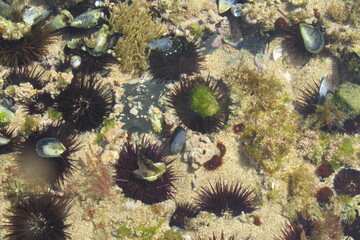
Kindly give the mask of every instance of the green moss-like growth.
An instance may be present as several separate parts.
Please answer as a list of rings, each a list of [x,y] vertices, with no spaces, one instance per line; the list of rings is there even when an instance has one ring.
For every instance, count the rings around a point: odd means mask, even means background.
[[[50,107],[47,110],[47,112],[49,116],[52,120],[60,120],[62,117],[62,113],[55,110],[54,108]]]
[[[101,129],[100,133],[97,134],[95,140],[98,144],[99,143],[103,140],[104,135],[112,128],[114,128],[116,124],[115,120],[111,119],[108,119],[104,120],[102,125],[103,125],[102,129]]]
[[[127,224],[124,224],[120,225],[117,229],[116,233],[117,237],[119,237],[121,239],[126,238],[130,238],[133,234],[131,230],[132,229],[130,229],[125,225]]]
[[[140,226],[136,228],[136,231],[139,231],[141,234],[141,239],[144,240],[152,240],[154,236],[162,224],[163,224],[164,220],[161,220],[157,225],[152,227]]]
[[[196,39],[200,38],[203,34],[204,26],[198,22],[196,22],[190,25],[190,32],[193,36],[195,40]]]
[[[346,83],[341,84],[336,94],[336,101],[343,112],[351,112],[351,114],[355,116],[360,114],[360,85],[348,82],[344,82]]]
[[[275,173],[280,166],[283,159],[294,145],[297,137],[297,124],[296,116],[287,108],[288,100],[283,100],[289,98],[284,92],[280,81],[272,76],[269,77],[247,67],[240,66],[231,70],[226,76],[229,82],[235,83],[242,92],[242,104],[246,106],[243,110],[243,114],[246,128],[241,134],[244,145],[245,152],[254,167],[260,167],[270,173]]]
[[[358,157],[356,154],[357,152],[354,147],[354,140],[350,137],[344,137],[344,138],[339,146],[337,150],[332,157],[332,159],[334,163],[338,163],[340,165],[349,165],[356,164],[357,160],[358,162]]]
[[[3,125],[10,123],[12,119],[14,114],[11,111],[4,107],[0,105],[0,126]]]
[[[10,182],[5,185],[5,194],[6,196],[10,201],[12,205],[16,205],[22,198],[23,200],[23,188],[19,181],[16,178],[15,181]]]
[[[161,240],[181,240],[183,239],[181,234],[179,232],[175,232],[171,230],[167,230],[166,232],[165,230],[163,237],[162,236]]]
[[[201,85],[196,88],[193,91],[191,95],[191,108],[192,108],[194,112],[203,117],[211,117],[219,113],[220,109],[220,105],[217,100],[213,93],[208,87]]]
[[[123,70],[129,72],[137,72],[140,70],[146,70],[148,67],[147,61],[148,55],[147,48],[147,44],[153,40],[162,36],[165,32],[165,26],[160,23],[160,20],[154,20],[151,12],[147,4],[146,0],[134,0],[130,5],[128,0],[119,3],[111,8],[111,15],[109,21],[112,34],[113,33],[122,33],[124,36],[119,39],[116,45],[115,50],[117,56],[121,61]]]
[[[22,128],[25,133],[29,133],[34,130],[35,130],[38,124],[38,122],[35,117],[31,116],[27,116],[24,123],[23,128]]]

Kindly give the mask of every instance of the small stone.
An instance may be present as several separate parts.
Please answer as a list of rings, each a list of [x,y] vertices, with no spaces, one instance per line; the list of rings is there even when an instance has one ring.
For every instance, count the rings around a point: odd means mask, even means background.
[[[130,114],[134,115],[135,117],[138,113],[138,110],[134,107],[130,110]]]

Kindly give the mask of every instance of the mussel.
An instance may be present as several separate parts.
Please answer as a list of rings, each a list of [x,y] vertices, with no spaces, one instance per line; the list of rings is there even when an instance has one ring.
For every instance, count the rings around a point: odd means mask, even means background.
[[[300,23],[299,28],[300,26],[300,32],[306,49],[311,53],[318,53],[324,49],[325,43],[324,36],[320,29],[317,28],[311,25],[303,23]]]
[[[36,144],[36,152],[37,152],[39,156],[49,158],[56,157],[60,157],[62,153],[63,153],[66,151],[66,147],[56,138],[50,137],[46,138],[43,138],[39,140]]]
[[[162,162],[157,162],[155,163],[148,159],[144,156],[139,156],[137,160],[137,164],[139,168],[134,171],[133,172],[133,173],[137,178],[145,180],[151,182],[155,181],[159,178],[165,173],[166,169],[166,165]]]
[[[326,99],[326,96],[329,94],[335,94],[334,86],[333,85],[329,79],[328,77],[323,77],[321,81],[320,88],[319,86],[318,100],[320,105],[323,105]]]
[[[186,137],[186,133],[185,129],[180,126],[178,126],[174,131],[170,139],[170,151],[172,154],[176,154],[182,152],[183,148],[184,149]]]

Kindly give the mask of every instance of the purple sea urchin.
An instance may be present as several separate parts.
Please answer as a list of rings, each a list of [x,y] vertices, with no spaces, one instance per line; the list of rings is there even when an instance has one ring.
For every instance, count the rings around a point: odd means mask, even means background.
[[[186,222],[188,218],[192,218],[196,217],[199,211],[197,207],[189,203],[185,203],[181,204],[182,203],[178,204],[170,219],[169,225],[172,226],[180,227],[181,228],[185,228]]]
[[[37,195],[31,194],[13,206],[8,210],[10,214],[6,216],[7,220],[5,227],[8,232],[5,237],[12,240],[61,240],[70,239],[69,233],[65,230],[71,225],[65,223],[68,216],[69,208],[69,199],[53,195],[49,193],[46,193],[42,195]]]
[[[174,160],[167,160],[168,152],[166,149],[162,149],[156,144],[151,143],[150,141],[143,138],[140,143],[132,144],[128,141],[121,151],[120,156],[114,166],[116,172],[114,177],[117,185],[122,189],[125,196],[131,198],[141,201],[146,204],[152,204],[164,201],[173,198],[173,196],[175,189],[173,181],[177,179],[173,169],[170,165]]]
[[[149,44],[151,50],[149,58],[150,71],[154,78],[160,81],[166,82],[171,81],[175,81],[180,79],[181,74],[193,75],[194,74],[199,73],[202,68],[201,64],[204,60],[204,56],[199,52],[198,47],[195,43],[195,41],[188,42],[186,38],[182,36],[176,36],[172,37],[167,37],[155,40]]]
[[[170,96],[170,106],[175,109],[176,112],[181,121],[189,128],[194,131],[197,131],[203,133],[209,133],[217,131],[222,128],[226,124],[230,112],[229,107],[231,101],[228,88],[223,81],[216,81],[210,78],[205,79],[198,75],[196,78],[190,81],[181,81],[180,85],[175,87]]]
[[[56,186],[63,182],[65,178],[70,176],[75,167],[73,164],[74,160],[69,156],[80,149],[80,144],[77,142],[76,137],[73,133],[73,129],[67,126],[62,126],[58,124],[53,124],[42,129],[38,128],[35,132],[32,133],[20,143],[18,147],[20,153],[18,159],[21,166],[31,177]],[[61,143],[62,151],[54,156],[45,156],[39,153],[39,142],[45,139],[56,139]]]
[[[15,68],[11,70],[9,74],[5,77],[5,82],[4,86],[15,85],[20,85],[20,83],[24,83],[29,82],[34,88],[35,89],[39,90],[43,88],[44,87],[44,83],[42,82],[42,78],[44,74],[45,70],[38,70],[37,67],[22,67],[18,68]]]
[[[243,212],[248,213],[253,212],[256,208],[256,204],[257,202],[253,194],[253,190],[243,188],[241,183],[239,182],[228,184],[222,181],[217,181],[214,186],[210,184],[210,187],[202,187],[200,191],[199,195],[196,200],[196,204],[201,211],[205,211],[213,213],[217,216],[222,216],[225,212],[229,212],[233,216],[238,216]]]
[[[77,130],[81,132],[90,130],[96,128],[108,117],[111,112],[115,102],[114,93],[111,89],[92,78],[79,77],[75,75],[72,81],[55,99],[55,108],[57,111],[62,113],[62,116],[66,123],[72,126]]]
[[[360,194],[360,171],[353,169],[351,169],[343,168],[335,175],[333,184],[334,186],[334,190],[335,190],[337,194],[346,194],[351,196],[355,196]]]
[[[31,65],[35,61],[39,60],[48,53],[47,46],[55,41],[54,34],[45,24],[40,24],[33,27],[31,31],[18,40],[6,40],[0,37],[0,64],[7,67],[11,67],[26,66]]]

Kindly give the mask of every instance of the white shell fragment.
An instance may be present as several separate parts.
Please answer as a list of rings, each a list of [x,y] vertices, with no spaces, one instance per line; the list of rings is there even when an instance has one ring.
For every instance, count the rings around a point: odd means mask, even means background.
[[[73,55],[75,56],[71,56],[70,61],[71,65],[74,69],[78,68],[81,64],[81,57],[77,55]]]
[[[66,149],[64,145],[56,138],[50,137],[46,138],[44,138],[39,140],[36,144],[36,152],[37,152],[39,156],[44,157],[50,158],[53,157],[59,157],[62,153],[66,151]]]
[[[218,7],[219,14],[221,14],[229,10],[236,2],[236,0],[219,0]]]
[[[281,45],[281,44],[277,45],[276,45],[273,50],[272,53],[272,57],[274,61],[275,61],[281,57],[283,53],[283,49]]]
[[[300,32],[304,42],[305,47],[309,52],[314,53],[319,53],[324,47],[325,43],[323,34],[318,28],[314,27],[311,25],[303,23],[300,23]]]
[[[0,134],[0,146],[3,146],[9,143],[10,141],[11,140],[5,137]]]
[[[231,9],[232,15],[236,17],[240,17],[242,12],[242,6],[244,5],[240,4],[235,4],[231,6]]]
[[[320,105],[324,104],[324,103],[326,99],[327,94],[332,93],[330,94],[335,94],[334,86],[333,85],[329,79],[328,77],[323,77],[321,81],[320,87],[319,89],[318,100]]]

